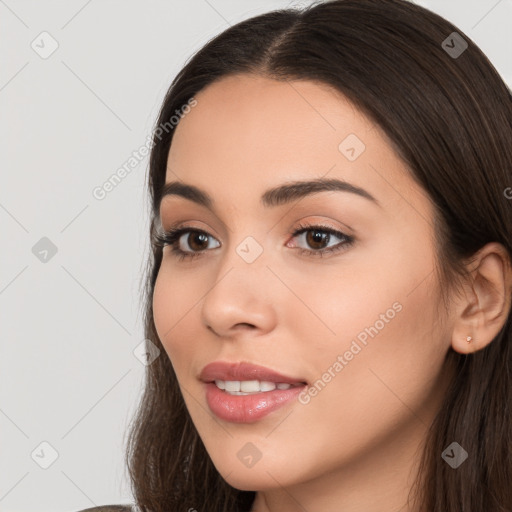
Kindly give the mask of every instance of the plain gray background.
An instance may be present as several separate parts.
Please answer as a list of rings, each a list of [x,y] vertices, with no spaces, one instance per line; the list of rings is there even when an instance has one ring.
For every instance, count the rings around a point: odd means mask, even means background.
[[[144,364],[135,356],[143,338],[139,283],[148,254],[148,205],[144,187],[148,158],[143,159],[102,201],[92,194],[146,142],[164,94],[183,62],[212,37],[238,21],[272,9],[309,3],[272,0],[155,0],[151,1],[93,0],[52,1],[0,0],[0,130],[1,157],[0,222],[2,246],[0,271],[1,351],[0,424],[1,432],[0,485],[0,512],[73,511],[102,504],[133,502],[123,460],[126,427],[142,390]],[[512,88],[512,0],[430,0],[417,2],[452,21],[481,47]]]

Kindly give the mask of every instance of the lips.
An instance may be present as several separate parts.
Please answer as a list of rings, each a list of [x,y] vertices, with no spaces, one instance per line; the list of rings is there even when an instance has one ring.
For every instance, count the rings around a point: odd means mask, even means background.
[[[291,385],[302,385],[306,384],[305,379],[288,376],[274,371],[268,368],[250,363],[245,362],[231,363],[218,361],[206,365],[201,372],[199,378],[204,382],[208,383],[216,380],[229,381],[248,381],[252,380],[265,381],[279,383],[287,383]]]
[[[232,363],[217,361],[204,367],[199,377],[204,383],[205,398],[210,409],[218,418],[233,423],[253,423],[293,402],[306,385],[305,379],[285,375],[274,371],[268,368],[244,362]],[[250,393],[234,391],[229,388],[247,385],[252,389]]]

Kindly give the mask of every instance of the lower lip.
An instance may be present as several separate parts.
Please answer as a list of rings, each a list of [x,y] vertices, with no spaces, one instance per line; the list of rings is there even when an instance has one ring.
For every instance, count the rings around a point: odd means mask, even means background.
[[[305,385],[298,386],[283,390],[276,389],[272,391],[263,392],[246,395],[232,395],[218,388],[214,382],[204,384],[206,387],[206,397],[210,410],[218,417],[226,421],[237,423],[251,423],[259,420],[274,411],[282,407],[297,397],[305,387]]]

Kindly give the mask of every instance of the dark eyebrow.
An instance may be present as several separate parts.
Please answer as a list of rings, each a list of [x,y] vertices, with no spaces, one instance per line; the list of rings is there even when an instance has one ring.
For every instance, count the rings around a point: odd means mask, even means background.
[[[295,181],[287,183],[265,191],[261,198],[261,203],[266,207],[273,207],[283,205],[312,194],[325,191],[341,191],[356,194],[373,202],[380,207],[378,200],[365,190],[342,180],[332,178],[330,179],[321,178],[307,181]],[[162,199],[166,196],[173,195],[179,196],[190,200],[211,210],[214,202],[212,198],[204,191],[195,186],[174,181],[164,185],[161,193],[159,207]]]

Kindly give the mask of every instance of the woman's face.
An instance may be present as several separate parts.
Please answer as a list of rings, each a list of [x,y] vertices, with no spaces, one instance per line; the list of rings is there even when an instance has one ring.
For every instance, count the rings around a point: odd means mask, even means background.
[[[442,325],[437,316],[438,288],[434,273],[433,207],[426,194],[415,184],[378,127],[329,87],[308,81],[280,82],[244,74],[221,79],[196,95],[197,104],[183,118],[176,129],[169,154],[166,181],[196,187],[212,199],[209,207],[174,192],[163,197],[160,210],[163,230],[173,227],[195,228],[205,234],[183,233],[174,245],[195,258],[181,259],[168,244],[164,249],[153,298],[156,329],[175,370],[189,413],[217,469],[232,486],[251,491],[298,485],[329,475],[349,480],[369,466],[391,473],[418,456],[415,452],[443,396],[443,362],[450,345],[449,325]],[[344,181],[351,186],[345,190],[296,187],[280,194],[264,195],[270,189],[318,179]],[[278,389],[279,377],[264,373],[236,373],[238,362],[251,363],[288,377],[291,389]],[[234,364],[234,374],[202,373],[204,366],[217,361]],[[237,379],[249,395],[236,395],[211,381],[234,380],[223,387],[236,391]],[[305,226],[322,226],[293,236],[294,231]]]

